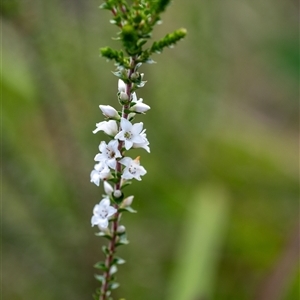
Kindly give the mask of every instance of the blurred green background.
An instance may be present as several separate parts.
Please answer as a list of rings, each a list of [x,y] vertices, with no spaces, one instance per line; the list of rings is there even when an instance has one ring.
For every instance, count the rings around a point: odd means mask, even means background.
[[[135,195],[133,206],[139,214],[124,215],[123,224],[127,227],[130,244],[120,249],[119,255],[127,260],[127,264],[121,266],[118,275],[121,286],[116,292],[116,299],[124,297],[128,300],[206,300],[215,299],[246,300],[299,299],[298,113],[298,3],[294,0],[265,0],[220,1],[175,0],[163,16],[163,24],[155,28],[154,37],[159,38],[180,27],[187,27],[188,37],[174,48],[152,58],[159,63],[142,67],[147,85],[137,93],[152,108],[147,114],[136,119],[144,122],[151,145],[151,155],[140,149],[134,151],[142,156],[142,162],[148,173],[140,183],[136,182],[126,191]],[[91,210],[101,198],[102,190],[89,182],[89,175],[103,134],[92,135],[96,123],[104,119],[97,105],[106,104],[116,106],[117,80],[112,74],[114,64],[99,57],[99,47],[109,46],[119,49],[119,43],[111,39],[117,29],[109,24],[110,14],[97,8],[102,1],[88,0],[1,0],[2,41],[2,260],[2,300],[16,300],[91,299],[97,285],[93,264],[102,259],[101,247],[105,241],[95,236],[96,229],[90,227]]]

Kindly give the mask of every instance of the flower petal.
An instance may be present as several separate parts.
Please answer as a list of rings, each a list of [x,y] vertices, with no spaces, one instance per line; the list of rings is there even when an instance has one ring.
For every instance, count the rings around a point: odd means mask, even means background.
[[[129,140],[125,140],[125,149],[128,150],[133,146],[133,142]]]
[[[97,225],[99,224],[100,220],[100,218],[94,215],[93,215],[91,219],[91,224],[92,226]]]
[[[137,123],[133,125],[132,126],[131,132],[135,135],[136,135],[140,134],[143,128],[143,124],[144,123],[140,122],[138,123]]]
[[[101,200],[99,204],[100,207],[106,209],[110,206],[110,200],[107,198],[105,198]]]
[[[122,131],[131,131],[132,126],[131,122],[124,118],[122,118],[121,121],[121,127]]]
[[[100,219],[97,225],[101,227],[106,228],[108,227],[108,219],[107,218],[105,219]]]
[[[117,212],[117,209],[111,206],[110,207],[109,206],[107,210],[108,212],[108,216],[106,217],[109,217],[113,215]]]
[[[119,162],[124,165],[127,166],[131,163],[132,159],[129,157],[126,157],[122,158]]]

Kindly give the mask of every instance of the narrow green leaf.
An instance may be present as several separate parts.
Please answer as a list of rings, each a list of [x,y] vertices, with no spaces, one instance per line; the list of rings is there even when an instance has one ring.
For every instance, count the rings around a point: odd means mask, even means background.
[[[97,236],[103,237],[109,240],[113,239],[112,238],[111,236],[103,232],[99,232],[94,234]]]
[[[109,288],[113,290],[113,289],[117,289],[120,285],[120,284],[116,282],[112,282],[114,283],[109,284]]]
[[[101,283],[104,282],[104,276],[102,275],[95,274],[94,276],[96,279],[97,280],[101,282]]]
[[[98,262],[93,266],[96,268],[101,270],[106,271],[109,269],[106,267],[104,262]]]
[[[113,262],[112,260],[112,264],[120,264],[118,265],[123,264],[126,262],[124,259],[123,259],[119,257],[114,257]]]
[[[118,270],[119,269],[115,266],[117,265],[112,265],[109,271],[110,276],[111,275],[115,274]]]
[[[122,212],[127,212],[125,211],[132,213],[137,213],[137,211],[132,208],[133,207],[128,206],[127,207],[119,208],[119,211]]]
[[[116,246],[124,245],[129,244],[129,241],[127,239],[126,234],[122,234],[121,236],[120,234],[119,240],[116,244]]]
[[[104,245],[102,248],[103,253],[107,256],[110,254],[110,251],[107,246]]]

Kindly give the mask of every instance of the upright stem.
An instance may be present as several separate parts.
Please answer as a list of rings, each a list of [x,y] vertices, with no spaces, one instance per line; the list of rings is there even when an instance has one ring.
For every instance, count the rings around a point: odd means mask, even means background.
[[[117,212],[114,217],[111,227],[111,239],[108,246],[109,253],[106,257],[105,262],[106,270],[103,275],[104,279],[102,283],[100,295],[99,300],[107,300],[107,293],[109,289],[109,284],[111,277],[111,269],[113,260],[116,250],[116,246],[118,235],[117,229],[118,231],[119,223],[121,218],[121,214],[118,210]],[[122,117],[126,119],[129,117],[127,111],[130,107],[130,103],[123,105],[122,110]],[[128,78],[130,78],[133,73],[135,69],[136,63],[134,58],[131,58],[131,67],[128,71]],[[131,96],[132,84],[131,82],[126,85],[126,92],[131,102]],[[121,164],[117,160],[116,169],[116,174],[120,174],[122,170]],[[121,176],[118,181],[115,185],[114,190],[121,190]],[[123,141],[119,141],[118,149],[122,153],[122,157],[124,157],[124,153],[122,150],[124,143]],[[113,206],[118,209],[118,205],[116,204]],[[119,127],[119,132],[121,129]]]
[[[105,263],[105,265],[107,269],[104,274],[104,280],[102,283],[100,296],[99,300],[106,300],[108,295],[107,294],[109,287],[108,285],[112,274],[110,273],[111,269],[111,266],[115,252],[116,245],[118,234],[117,236],[117,232],[119,221],[121,217],[121,214],[122,213],[118,212],[115,214],[115,218],[112,224],[112,228],[111,229],[112,233],[112,237],[109,243],[108,250],[109,248],[109,253],[106,258]]]

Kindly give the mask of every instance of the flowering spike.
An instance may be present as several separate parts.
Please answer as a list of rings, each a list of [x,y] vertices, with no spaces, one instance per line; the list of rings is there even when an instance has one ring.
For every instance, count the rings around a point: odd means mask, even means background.
[[[150,56],[154,53],[161,52],[166,47],[171,47],[186,35],[186,29],[179,29],[152,43],[147,43],[152,35],[153,27],[161,22],[160,14],[164,11],[171,0],[140,0],[130,1],[130,5],[124,0],[105,0],[100,8],[111,11],[112,15],[111,23],[117,26],[119,31],[116,40],[121,42],[123,50],[116,50],[109,47],[100,48],[100,55],[115,62],[116,70],[112,73],[118,78],[117,93],[117,99],[122,109],[117,109],[109,105],[100,104],[100,108],[106,120],[97,123],[93,133],[101,131],[105,133],[107,140],[99,142],[99,151],[93,159],[97,162],[90,174],[90,181],[99,187],[103,181],[104,191],[103,199],[94,208],[90,225],[98,227],[100,231],[95,235],[104,237],[109,240],[109,245],[103,247],[105,262],[96,263],[95,267],[103,271],[103,275],[96,275],[96,279],[100,281],[101,287],[96,293],[96,300],[112,300],[111,291],[119,286],[115,281],[116,265],[126,262],[116,256],[116,247],[128,244],[125,227],[120,225],[121,217],[123,212],[137,213],[131,206],[134,196],[125,196],[124,188],[131,183],[131,178],[141,182],[143,176],[148,172],[141,164],[139,155],[134,159],[130,157],[131,149],[142,148],[150,153],[149,144],[143,122],[132,122],[136,116],[146,113],[150,108],[149,104],[144,103],[142,98],[137,98],[137,90],[145,86],[144,74],[139,71],[143,63],[155,63]]]

